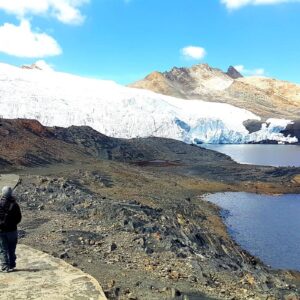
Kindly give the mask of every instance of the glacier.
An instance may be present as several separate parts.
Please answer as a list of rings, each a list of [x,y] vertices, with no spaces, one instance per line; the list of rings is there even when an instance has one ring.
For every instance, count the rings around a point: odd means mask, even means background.
[[[111,81],[88,78],[49,70],[22,69],[14,66],[0,63],[0,115],[4,118],[24,118],[35,119],[47,126],[56,126],[67,127],[73,125],[87,125],[102,133],[112,137],[125,138],[148,137],[152,136],[176,139],[188,143],[244,143],[271,140],[288,143],[298,142],[297,138],[289,136],[285,137],[280,131],[293,121],[289,120],[268,119],[262,126],[261,130],[251,133],[244,127],[243,122],[247,120],[261,120],[260,117],[244,109],[238,108],[228,104],[207,102],[200,100],[184,100],[158,94],[149,91],[125,87]]]

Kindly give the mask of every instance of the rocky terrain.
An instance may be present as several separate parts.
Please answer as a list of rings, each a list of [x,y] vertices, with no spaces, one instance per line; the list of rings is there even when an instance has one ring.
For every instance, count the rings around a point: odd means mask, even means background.
[[[226,73],[219,69],[213,68],[206,64],[200,64],[187,68],[175,68],[166,72],[153,72],[145,78],[130,85],[132,87],[150,90],[162,94],[185,99],[199,99],[207,101],[226,103],[248,110],[263,117],[264,119],[273,118],[299,119],[300,113],[300,86],[289,82],[263,77],[243,77],[234,67],[230,67]]]
[[[230,239],[220,218],[218,208],[202,200],[203,193],[213,191],[235,190],[240,188],[232,184],[172,173],[172,167],[168,171],[161,167],[138,167],[116,162],[100,161],[77,168],[72,166],[52,166],[52,168],[22,171],[23,184],[19,187],[17,195],[24,213],[24,218],[21,228],[21,242],[47,252],[83,269],[101,282],[108,299],[169,299],[178,295],[178,299],[237,299],[297,299],[299,284],[295,275],[289,272],[278,273],[271,270],[243,250]],[[264,190],[264,183],[257,183],[253,190]]]
[[[300,278],[298,274],[287,271],[274,271],[243,250],[231,240],[222,221],[217,207],[203,200],[204,193],[223,191],[243,191],[269,193],[300,192],[299,180],[300,168],[280,168],[239,165],[223,154],[173,140],[158,138],[124,140],[109,138],[87,127],[47,128],[35,121],[21,120],[2,120],[2,137],[0,141],[0,156],[3,162],[2,170],[21,174],[22,183],[17,190],[17,196],[23,210],[24,218],[20,228],[21,242],[47,252],[64,260],[92,275],[101,282],[108,299],[291,299],[299,298]],[[8,150],[11,144],[13,151]],[[17,140],[21,146],[17,148]]]
[[[75,299],[88,300],[107,300],[98,281],[90,275],[81,271],[81,270],[72,266],[61,259],[57,258],[28,246],[19,243],[16,250],[17,260],[17,268],[10,272],[0,272],[0,284],[1,288],[0,299],[5,300],[9,299],[14,300],[26,299],[35,300],[51,300],[55,299],[60,300],[71,300]],[[21,183],[19,175],[13,174],[0,174],[0,191],[5,186],[9,186],[15,189]]]

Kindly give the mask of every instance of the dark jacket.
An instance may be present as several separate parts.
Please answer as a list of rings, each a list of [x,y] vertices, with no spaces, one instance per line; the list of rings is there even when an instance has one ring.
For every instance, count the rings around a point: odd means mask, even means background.
[[[16,201],[14,197],[10,197],[8,198],[1,198],[0,203],[0,232],[11,232],[17,230],[17,226],[20,222],[22,218],[21,211],[19,206]]]

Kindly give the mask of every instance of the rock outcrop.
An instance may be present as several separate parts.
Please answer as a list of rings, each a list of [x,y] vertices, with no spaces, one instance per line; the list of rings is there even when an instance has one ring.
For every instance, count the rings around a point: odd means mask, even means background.
[[[226,74],[232,78],[234,79],[241,78],[244,76],[239,72],[232,66],[230,66],[227,71]]]

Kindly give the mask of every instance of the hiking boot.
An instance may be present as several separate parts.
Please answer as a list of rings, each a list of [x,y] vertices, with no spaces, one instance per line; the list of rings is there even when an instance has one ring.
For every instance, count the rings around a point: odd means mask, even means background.
[[[9,267],[2,267],[1,272],[6,273],[10,272],[10,271]]]

